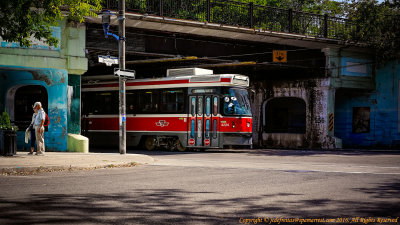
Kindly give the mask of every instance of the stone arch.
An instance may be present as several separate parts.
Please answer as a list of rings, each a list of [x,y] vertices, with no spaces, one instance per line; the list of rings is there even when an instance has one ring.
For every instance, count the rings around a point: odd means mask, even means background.
[[[7,107],[9,110],[10,118],[20,129],[24,129],[28,126],[31,121],[32,113],[32,106],[35,102],[40,101],[46,113],[48,112],[48,94],[47,90],[44,86],[40,85],[34,85],[29,84],[25,85],[17,85],[10,88],[7,93]]]

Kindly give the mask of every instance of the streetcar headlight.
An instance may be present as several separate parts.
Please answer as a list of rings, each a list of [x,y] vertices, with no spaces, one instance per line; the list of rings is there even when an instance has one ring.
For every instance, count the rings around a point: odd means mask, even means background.
[[[250,125],[250,122],[247,122],[247,126],[249,129]]]

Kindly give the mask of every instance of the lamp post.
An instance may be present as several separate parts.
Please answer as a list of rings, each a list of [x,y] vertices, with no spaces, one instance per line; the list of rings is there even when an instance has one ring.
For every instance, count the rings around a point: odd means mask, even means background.
[[[104,10],[102,13],[102,21],[105,37],[112,36],[118,40],[119,46],[119,66],[122,71],[125,70],[125,0],[119,0],[118,3],[119,12],[118,14],[119,30],[118,35],[113,34],[108,32],[109,31],[110,23],[111,12],[108,10]],[[126,154],[126,95],[126,90],[125,86],[126,78],[119,76],[119,148],[120,154]]]
[[[108,33],[110,25],[110,20],[111,14],[110,10],[104,10],[102,13],[102,21],[103,29],[105,34],[105,38],[108,38]]]

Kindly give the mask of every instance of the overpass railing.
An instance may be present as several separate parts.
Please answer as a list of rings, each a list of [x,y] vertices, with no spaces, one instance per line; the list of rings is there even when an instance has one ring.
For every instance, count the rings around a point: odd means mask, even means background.
[[[347,19],[303,12],[293,10],[259,5],[251,3],[244,3],[228,0],[126,0],[126,11],[152,15],[191,20],[243,27],[279,32],[299,34],[315,37],[345,40],[352,39],[356,32],[356,26]],[[108,9],[118,9],[118,0],[105,0],[104,7]]]

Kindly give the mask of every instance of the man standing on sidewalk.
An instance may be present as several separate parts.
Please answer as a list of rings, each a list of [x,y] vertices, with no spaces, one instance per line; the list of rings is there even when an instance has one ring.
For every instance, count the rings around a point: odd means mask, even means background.
[[[36,155],[44,155],[45,150],[44,135],[44,124],[46,116],[44,111],[40,102],[35,102],[33,106],[36,112],[37,110],[37,115],[34,122],[35,135],[36,137],[37,151]]]

